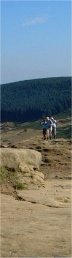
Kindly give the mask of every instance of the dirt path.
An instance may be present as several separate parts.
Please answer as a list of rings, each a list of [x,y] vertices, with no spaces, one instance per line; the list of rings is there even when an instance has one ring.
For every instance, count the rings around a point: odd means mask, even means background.
[[[46,180],[46,186],[36,190],[31,189],[17,192],[18,197],[22,197],[20,200],[16,200],[11,196],[2,194],[1,199],[1,235],[2,239],[1,246],[1,257],[40,257],[53,257],[57,256],[57,257],[61,256],[62,257],[66,256],[67,257],[71,257],[71,199],[71,185],[70,180],[63,181],[59,180]]]

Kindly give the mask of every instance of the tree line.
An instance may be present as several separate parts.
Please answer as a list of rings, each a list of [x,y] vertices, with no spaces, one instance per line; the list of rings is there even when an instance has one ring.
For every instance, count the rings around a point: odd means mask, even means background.
[[[1,119],[3,122],[6,121],[17,121],[22,122],[34,120],[38,119],[43,116],[47,114],[47,115],[51,115],[66,111],[67,109],[71,107],[71,77],[59,77],[55,78],[50,78],[38,79],[28,80],[17,82],[5,84],[1,85]]]

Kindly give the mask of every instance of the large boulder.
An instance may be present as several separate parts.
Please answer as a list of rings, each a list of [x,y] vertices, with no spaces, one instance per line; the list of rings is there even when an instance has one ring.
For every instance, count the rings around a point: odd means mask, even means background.
[[[12,169],[12,168],[16,170],[20,168],[23,170],[27,169],[27,166],[28,164],[30,168],[30,165],[37,169],[39,169],[39,167],[41,163],[42,157],[40,152],[34,150],[26,149],[18,149],[4,148],[6,149],[2,148],[0,152],[0,166],[2,166]]]
[[[19,170],[19,175],[20,181],[22,181],[24,183],[30,183],[30,182],[35,184],[39,183],[43,183],[44,179],[44,177],[43,173],[39,172],[39,168],[42,161],[42,157],[40,152],[34,150],[26,149],[19,149],[5,148],[1,148],[0,155],[0,167],[6,167],[9,171],[14,170],[18,172]]]

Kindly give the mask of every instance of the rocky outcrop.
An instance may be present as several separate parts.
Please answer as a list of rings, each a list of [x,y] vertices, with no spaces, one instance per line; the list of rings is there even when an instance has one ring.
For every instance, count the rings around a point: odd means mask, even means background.
[[[12,170],[15,171],[19,172],[19,176],[20,182],[30,184],[28,183],[32,183],[36,184],[39,183],[39,184],[44,182],[44,177],[43,173],[39,172],[39,168],[42,161],[42,157],[40,152],[34,150],[26,149],[21,149],[1,148],[0,155],[0,167],[6,167],[11,172]]]

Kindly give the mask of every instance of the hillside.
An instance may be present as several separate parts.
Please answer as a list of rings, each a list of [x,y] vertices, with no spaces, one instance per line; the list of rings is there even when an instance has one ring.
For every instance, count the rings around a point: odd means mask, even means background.
[[[71,144],[70,133],[71,119],[69,113],[65,113],[57,116],[58,123],[57,132],[57,139],[43,141],[42,135],[42,131],[38,127],[38,121],[29,123],[18,123],[10,122],[2,124],[1,154],[0,182],[1,192],[1,201],[2,199],[1,209],[1,257],[68,257],[72,257],[71,252],[71,181],[72,177],[71,172]]]
[[[71,77],[62,77],[58,78],[55,78],[37,79],[11,83],[1,85],[1,116],[2,122],[7,121],[24,122],[38,119],[44,115],[50,115],[57,114],[64,111],[69,109],[71,106]]]

